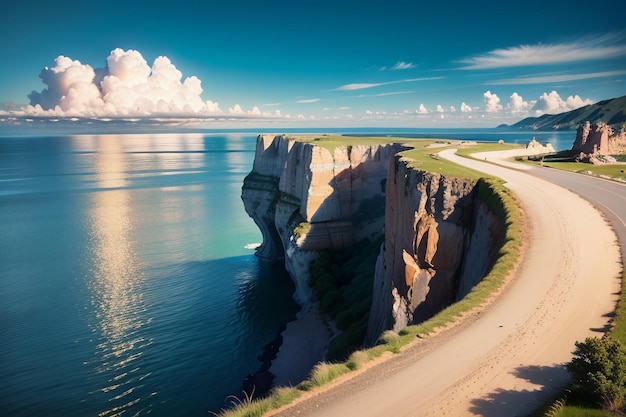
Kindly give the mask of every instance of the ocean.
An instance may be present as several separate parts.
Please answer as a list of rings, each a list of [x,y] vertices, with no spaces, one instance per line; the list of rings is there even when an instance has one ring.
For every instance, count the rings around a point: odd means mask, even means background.
[[[253,248],[261,241],[260,231],[244,211],[240,196],[243,179],[252,168],[257,132],[228,131],[176,134],[0,136],[0,414],[15,417],[39,415],[54,416],[206,416],[209,411],[219,411],[228,395],[240,394],[243,380],[260,366],[257,357],[288,321],[294,320],[298,307],[291,297],[294,287],[282,265],[254,257]],[[574,132],[540,133],[508,133],[495,130],[475,131],[432,131],[409,129],[333,129],[328,133],[445,137],[472,140],[527,142],[532,136],[561,150],[572,146]]]

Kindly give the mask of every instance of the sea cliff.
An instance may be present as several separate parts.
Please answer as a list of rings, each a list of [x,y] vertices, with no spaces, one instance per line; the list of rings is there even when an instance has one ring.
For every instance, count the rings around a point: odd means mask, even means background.
[[[385,185],[389,160],[404,147],[398,144],[339,146],[330,151],[324,147],[283,136],[261,135],[257,139],[255,157],[252,172],[245,178],[242,190],[242,198],[246,212],[251,216],[262,232],[263,242],[256,252],[258,256],[271,259],[284,259],[286,268],[294,280],[296,287],[295,299],[301,304],[312,303],[312,294],[307,284],[309,263],[316,255],[316,251],[344,247],[364,238],[373,239],[383,234],[385,194]]]
[[[365,240],[373,241],[384,236],[373,278],[372,301],[364,344],[374,345],[383,331],[391,329],[397,331],[408,325],[425,320],[462,297],[485,276],[497,258],[507,228],[504,214],[487,181],[453,177],[418,170],[401,153],[408,146],[396,143],[325,147],[314,139],[303,140],[282,136],[261,135],[257,139],[253,169],[245,179],[241,194],[245,208],[263,234],[263,243],[257,250],[258,256],[270,259],[282,259],[296,286],[295,298],[304,308],[299,321],[313,321],[319,329],[327,326],[314,317],[317,313],[317,300],[309,285],[309,265],[323,249],[341,249]],[[308,361],[324,360],[324,351],[334,333],[325,334],[328,340],[321,342],[308,339],[306,348],[313,352],[312,344],[319,343],[318,357],[307,353]],[[277,382],[297,384],[305,374],[277,377]],[[303,334],[295,325],[288,325],[288,333]]]
[[[489,207],[487,202],[494,194],[486,181],[452,177],[421,171],[411,167],[411,161],[395,155],[389,165],[385,216],[385,240],[378,259],[374,278],[373,299],[366,338],[366,344],[374,344],[384,330],[398,331],[410,324],[418,323],[431,317],[447,306],[464,297],[486,274],[497,258],[498,248],[503,244],[505,229],[505,218],[499,207]]]

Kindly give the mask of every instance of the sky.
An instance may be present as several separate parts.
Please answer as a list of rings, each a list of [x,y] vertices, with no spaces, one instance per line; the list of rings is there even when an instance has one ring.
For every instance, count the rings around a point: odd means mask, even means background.
[[[334,1],[213,0],[139,1],[34,0],[4,4],[0,16],[0,39],[3,57],[0,72],[0,124],[22,125],[32,120],[44,123],[66,120],[81,122],[85,120],[147,122],[155,124],[179,124],[209,128],[241,126],[342,127],[490,127],[513,123],[529,116],[560,113],[602,100],[626,95],[626,32],[625,5],[621,0],[519,1]]]

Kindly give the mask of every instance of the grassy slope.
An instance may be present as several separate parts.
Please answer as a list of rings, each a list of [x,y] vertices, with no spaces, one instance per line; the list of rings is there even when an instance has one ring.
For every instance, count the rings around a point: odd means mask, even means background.
[[[585,163],[569,162],[547,162],[542,165],[549,167],[573,172],[589,174],[590,173],[597,176],[605,176],[626,181],[626,164],[604,165],[594,165]]]

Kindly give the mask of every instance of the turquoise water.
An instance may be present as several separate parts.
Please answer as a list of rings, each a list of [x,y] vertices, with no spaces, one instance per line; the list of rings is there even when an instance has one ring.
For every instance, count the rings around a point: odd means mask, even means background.
[[[261,241],[260,232],[245,212],[240,197],[243,179],[252,167],[256,133],[225,132],[206,134],[152,135],[99,135],[32,137],[0,137],[0,416],[136,416],[207,416],[207,411],[220,409],[226,396],[239,393],[243,379],[259,367],[257,357],[285,323],[294,318],[297,307],[291,298],[293,286],[282,266],[257,259],[250,248]],[[499,131],[332,129],[347,134],[427,136],[526,143],[533,135],[543,142],[549,141],[559,150],[571,147],[575,132],[540,133],[508,133]]]
[[[116,415],[205,416],[209,410],[219,410],[226,396],[239,393],[244,378],[260,366],[257,357],[285,323],[294,318],[297,307],[291,298],[293,286],[282,266],[257,259],[249,246],[260,241],[260,232],[244,211],[240,196],[244,176],[250,171],[254,155],[255,135],[180,135],[76,136],[70,137],[0,138],[0,416],[112,416]]]

